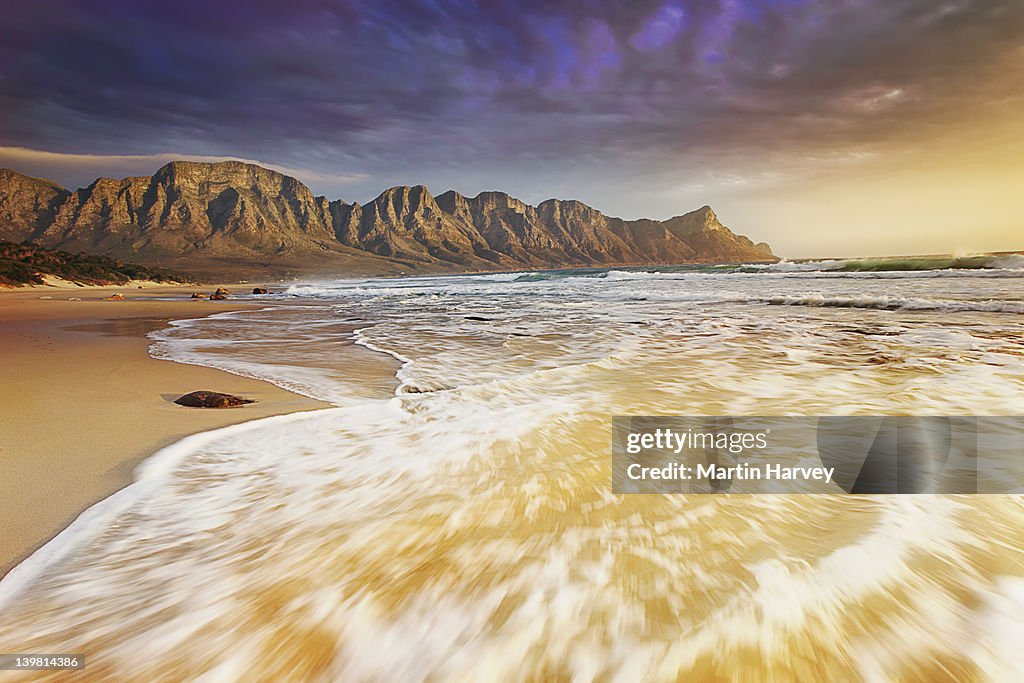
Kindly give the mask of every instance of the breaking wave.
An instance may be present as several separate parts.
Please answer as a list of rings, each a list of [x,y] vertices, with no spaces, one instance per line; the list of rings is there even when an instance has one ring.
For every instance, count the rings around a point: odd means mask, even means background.
[[[764,301],[772,305],[853,308],[885,310],[966,312],[1010,313],[1024,314],[1024,301],[981,300],[977,301],[925,299],[892,296],[844,297],[828,297],[818,294],[800,296],[782,296],[770,298]]]

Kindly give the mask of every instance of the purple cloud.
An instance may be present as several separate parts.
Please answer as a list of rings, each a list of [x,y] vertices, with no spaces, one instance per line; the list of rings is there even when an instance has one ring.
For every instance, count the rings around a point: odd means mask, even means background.
[[[409,0],[181,1],[168,5],[123,1],[36,0],[31,3],[7,3],[0,24],[0,146],[91,155],[161,155],[165,153],[241,157],[310,170],[310,177],[366,177],[365,185],[314,188],[332,195],[373,194],[386,184],[405,182],[530,185],[541,171],[555,182],[606,169],[631,178],[704,164],[706,158],[759,159],[767,145],[797,153],[810,149],[839,149],[916,130],[915,122],[963,106],[957,90],[969,86],[983,105],[977,74],[1024,44],[1024,3],[1008,0],[967,1],[941,12],[931,0],[677,0],[639,0],[627,3]],[[850,106],[869,95],[898,91],[914,95],[884,99],[884,106]],[[1008,75],[999,97],[1020,96]]]

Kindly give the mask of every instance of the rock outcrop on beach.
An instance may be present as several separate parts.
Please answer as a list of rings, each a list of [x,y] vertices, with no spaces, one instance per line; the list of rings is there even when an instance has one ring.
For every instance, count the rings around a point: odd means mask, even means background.
[[[0,238],[117,257],[195,270],[223,268],[383,273],[710,262],[777,261],[767,244],[756,244],[724,227],[709,206],[663,221],[645,219],[629,221],[608,216],[578,201],[550,199],[534,207],[502,192],[483,192],[471,199],[451,190],[435,197],[423,186],[390,188],[365,205],[316,196],[297,179],[251,164],[229,161],[217,163],[171,162],[149,177],[99,178],[86,188],[71,192],[51,182],[0,169]]]
[[[254,403],[254,400],[242,398],[229,394],[217,392],[200,390],[188,393],[180,397],[173,402],[177,404],[188,407],[209,408],[223,408],[236,407],[248,404]]]

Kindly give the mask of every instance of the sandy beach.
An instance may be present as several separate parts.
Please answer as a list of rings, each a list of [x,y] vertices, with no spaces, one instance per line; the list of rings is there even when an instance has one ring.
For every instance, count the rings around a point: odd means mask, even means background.
[[[813,262],[813,270],[669,267],[652,271],[550,271],[526,277],[483,275],[294,282],[286,296],[192,303],[185,288],[166,301],[102,301],[107,292],[58,290],[0,295],[4,349],[4,411],[13,418],[17,440],[4,438],[4,527],[18,557],[60,529],[81,509],[126,482],[138,461],[179,436],[249,417],[311,405],[258,382],[148,357],[142,334],[179,315],[193,318],[258,302],[243,315],[206,317],[163,336],[152,353],[234,370],[329,401],[334,408],[258,421],[214,438],[177,441],[167,465],[59,543],[0,588],[0,653],[81,653],[85,669],[20,673],[12,680],[89,681],[126,680],[633,680],[1020,680],[1024,603],[1024,509],[1013,495],[797,495],[810,482],[773,480],[766,496],[747,493],[755,480],[734,476],[713,496],[711,478],[695,472],[698,489],[655,495],[614,494],[613,416],[1019,415],[1024,408],[1024,358],[1020,356],[1021,271],[1004,268],[856,273]],[[168,399],[200,387],[261,399],[255,407],[212,413],[175,407]],[[828,465],[812,436],[796,459],[773,435],[764,454],[729,454],[739,464]]]
[[[84,509],[130,483],[135,465],[159,449],[188,435],[263,417],[328,406],[263,382],[216,370],[150,358],[146,334],[175,319],[192,318],[254,305],[236,301],[193,301],[187,298],[196,286],[137,289],[115,288],[38,288],[0,291],[0,415],[0,478],[4,493],[0,501],[0,577],[68,525]],[[179,395],[201,389],[226,392],[257,400],[253,405],[221,410],[185,408],[172,403]],[[138,300],[157,295],[181,296],[181,301]],[[114,291],[124,293],[125,301],[104,300]]]

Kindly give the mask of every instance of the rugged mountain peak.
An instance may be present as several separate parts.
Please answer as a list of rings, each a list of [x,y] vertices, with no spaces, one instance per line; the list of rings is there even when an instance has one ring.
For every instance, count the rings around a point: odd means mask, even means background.
[[[601,216],[601,220],[608,220],[605,216],[595,209],[580,201],[576,200],[563,200],[551,198],[542,202],[537,206],[537,210],[543,214],[549,214],[553,216],[574,216],[578,217],[585,216],[590,217]]]
[[[28,176],[9,169],[0,168],[0,239],[16,242],[32,239],[52,222],[56,211],[71,193],[60,185],[50,180]]]
[[[424,215],[433,216],[442,213],[433,197],[424,185],[398,186],[387,189],[365,207],[366,209],[386,220],[393,221],[396,225],[405,223],[408,217],[414,215]]]
[[[714,211],[708,204],[693,212],[698,218],[702,218],[705,227],[712,230],[719,229],[728,230],[722,224]]]
[[[498,191],[485,191],[479,193],[468,202],[474,210],[486,212],[498,209],[509,209],[518,213],[526,213],[532,208],[524,202],[506,193]]]
[[[662,224],[670,233],[693,248],[695,254],[694,259],[702,261],[739,262],[773,261],[778,260],[766,243],[755,244],[745,236],[735,234],[720,222],[714,211],[708,205],[696,210],[667,220]]]
[[[164,165],[152,177],[100,178],[62,203],[53,221],[39,237],[41,243],[71,250],[77,249],[125,257],[148,256],[153,261],[208,257],[262,260],[288,254],[290,258],[302,258],[302,254],[319,253],[336,245],[330,208],[326,201],[317,201],[305,184],[275,171],[237,161],[214,163],[178,161]]]
[[[233,194],[247,195],[250,202],[256,201],[266,207],[276,203],[281,210],[285,208],[282,202],[291,203],[292,209],[305,216],[311,213],[325,214],[328,202],[314,197],[311,191],[300,181],[273,170],[240,161],[228,161],[213,163],[182,161],[167,163],[152,178],[153,183],[161,186],[171,199],[184,198],[188,201],[201,202],[211,201],[227,191],[222,200],[228,200]]]
[[[15,188],[20,185],[29,184],[35,186],[44,186],[50,188],[51,190],[68,192],[68,190],[54,181],[48,179],[30,176],[7,168],[0,168],[0,182],[5,190]]]
[[[430,194],[428,189],[425,185],[421,185],[410,186],[406,185],[394,186],[384,190],[378,197],[420,197]]]
[[[196,264],[216,262],[244,265],[287,263],[301,269],[313,263],[363,263],[378,271],[477,269],[603,265],[774,260],[769,247],[730,232],[708,206],[663,222],[650,220],[630,221],[609,217],[580,201],[549,199],[534,207],[501,191],[481,192],[471,199],[451,190],[435,198],[424,185],[391,187],[363,206],[315,196],[300,181],[267,168],[238,161],[211,163],[175,160],[159,169],[152,177],[99,178],[86,188],[71,193],[52,182],[0,169],[0,238],[19,241],[30,238],[43,245],[117,256],[188,269]]]
[[[469,204],[467,198],[453,190],[449,190],[437,196],[436,195],[435,200],[439,207],[447,213],[454,215],[469,211]]]
[[[256,165],[237,161],[228,161],[212,163],[185,161],[173,161],[160,168],[152,178],[155,182],[166,187],[173,187],[188,191],[203,193],[211,193],[228,186],[238,190],[248,190],[269,196],[283,193],[291,195],[304,201],[314,201],[312,193],[306,186],[296,179],[273,170]]]
[[[723,231],[732,234],[719,220],[711,206],[706,205],[698,209],[669,219],[663,223],[674,230],[681,230],[687,233],[691,233],[699,231]]]
[[[212,177],[231,178],[237,180],[263,177],[267,178],[280,179],[289,177],[274,170],[240,161],[229,160],[218,162],[172,161],[157,170],[153,177],[159,178],[172,177],[186,179],[207,179]]]
[[[550,198],[538,204],[538,208],[546,206],[553,206],[569,208],[576,210],[584,210],[595,211],[593,208],[581,201],[572,199],[566,199]]]
[[[119,179],[104,177],[100,177],[95,180],[88,186],[82,190],[77,192],[87,195],[95,193],[116,192],[128,187],[135,185],[147,186],[151,181],[151,178],[147,176],[131,176]]]
[[[425,186],[421,185],[414,186],[397,186],[389,188],[383,191],[372,203],[383,204],[389,204],[395,206],[429,203],[433,203],[434,199]]]

